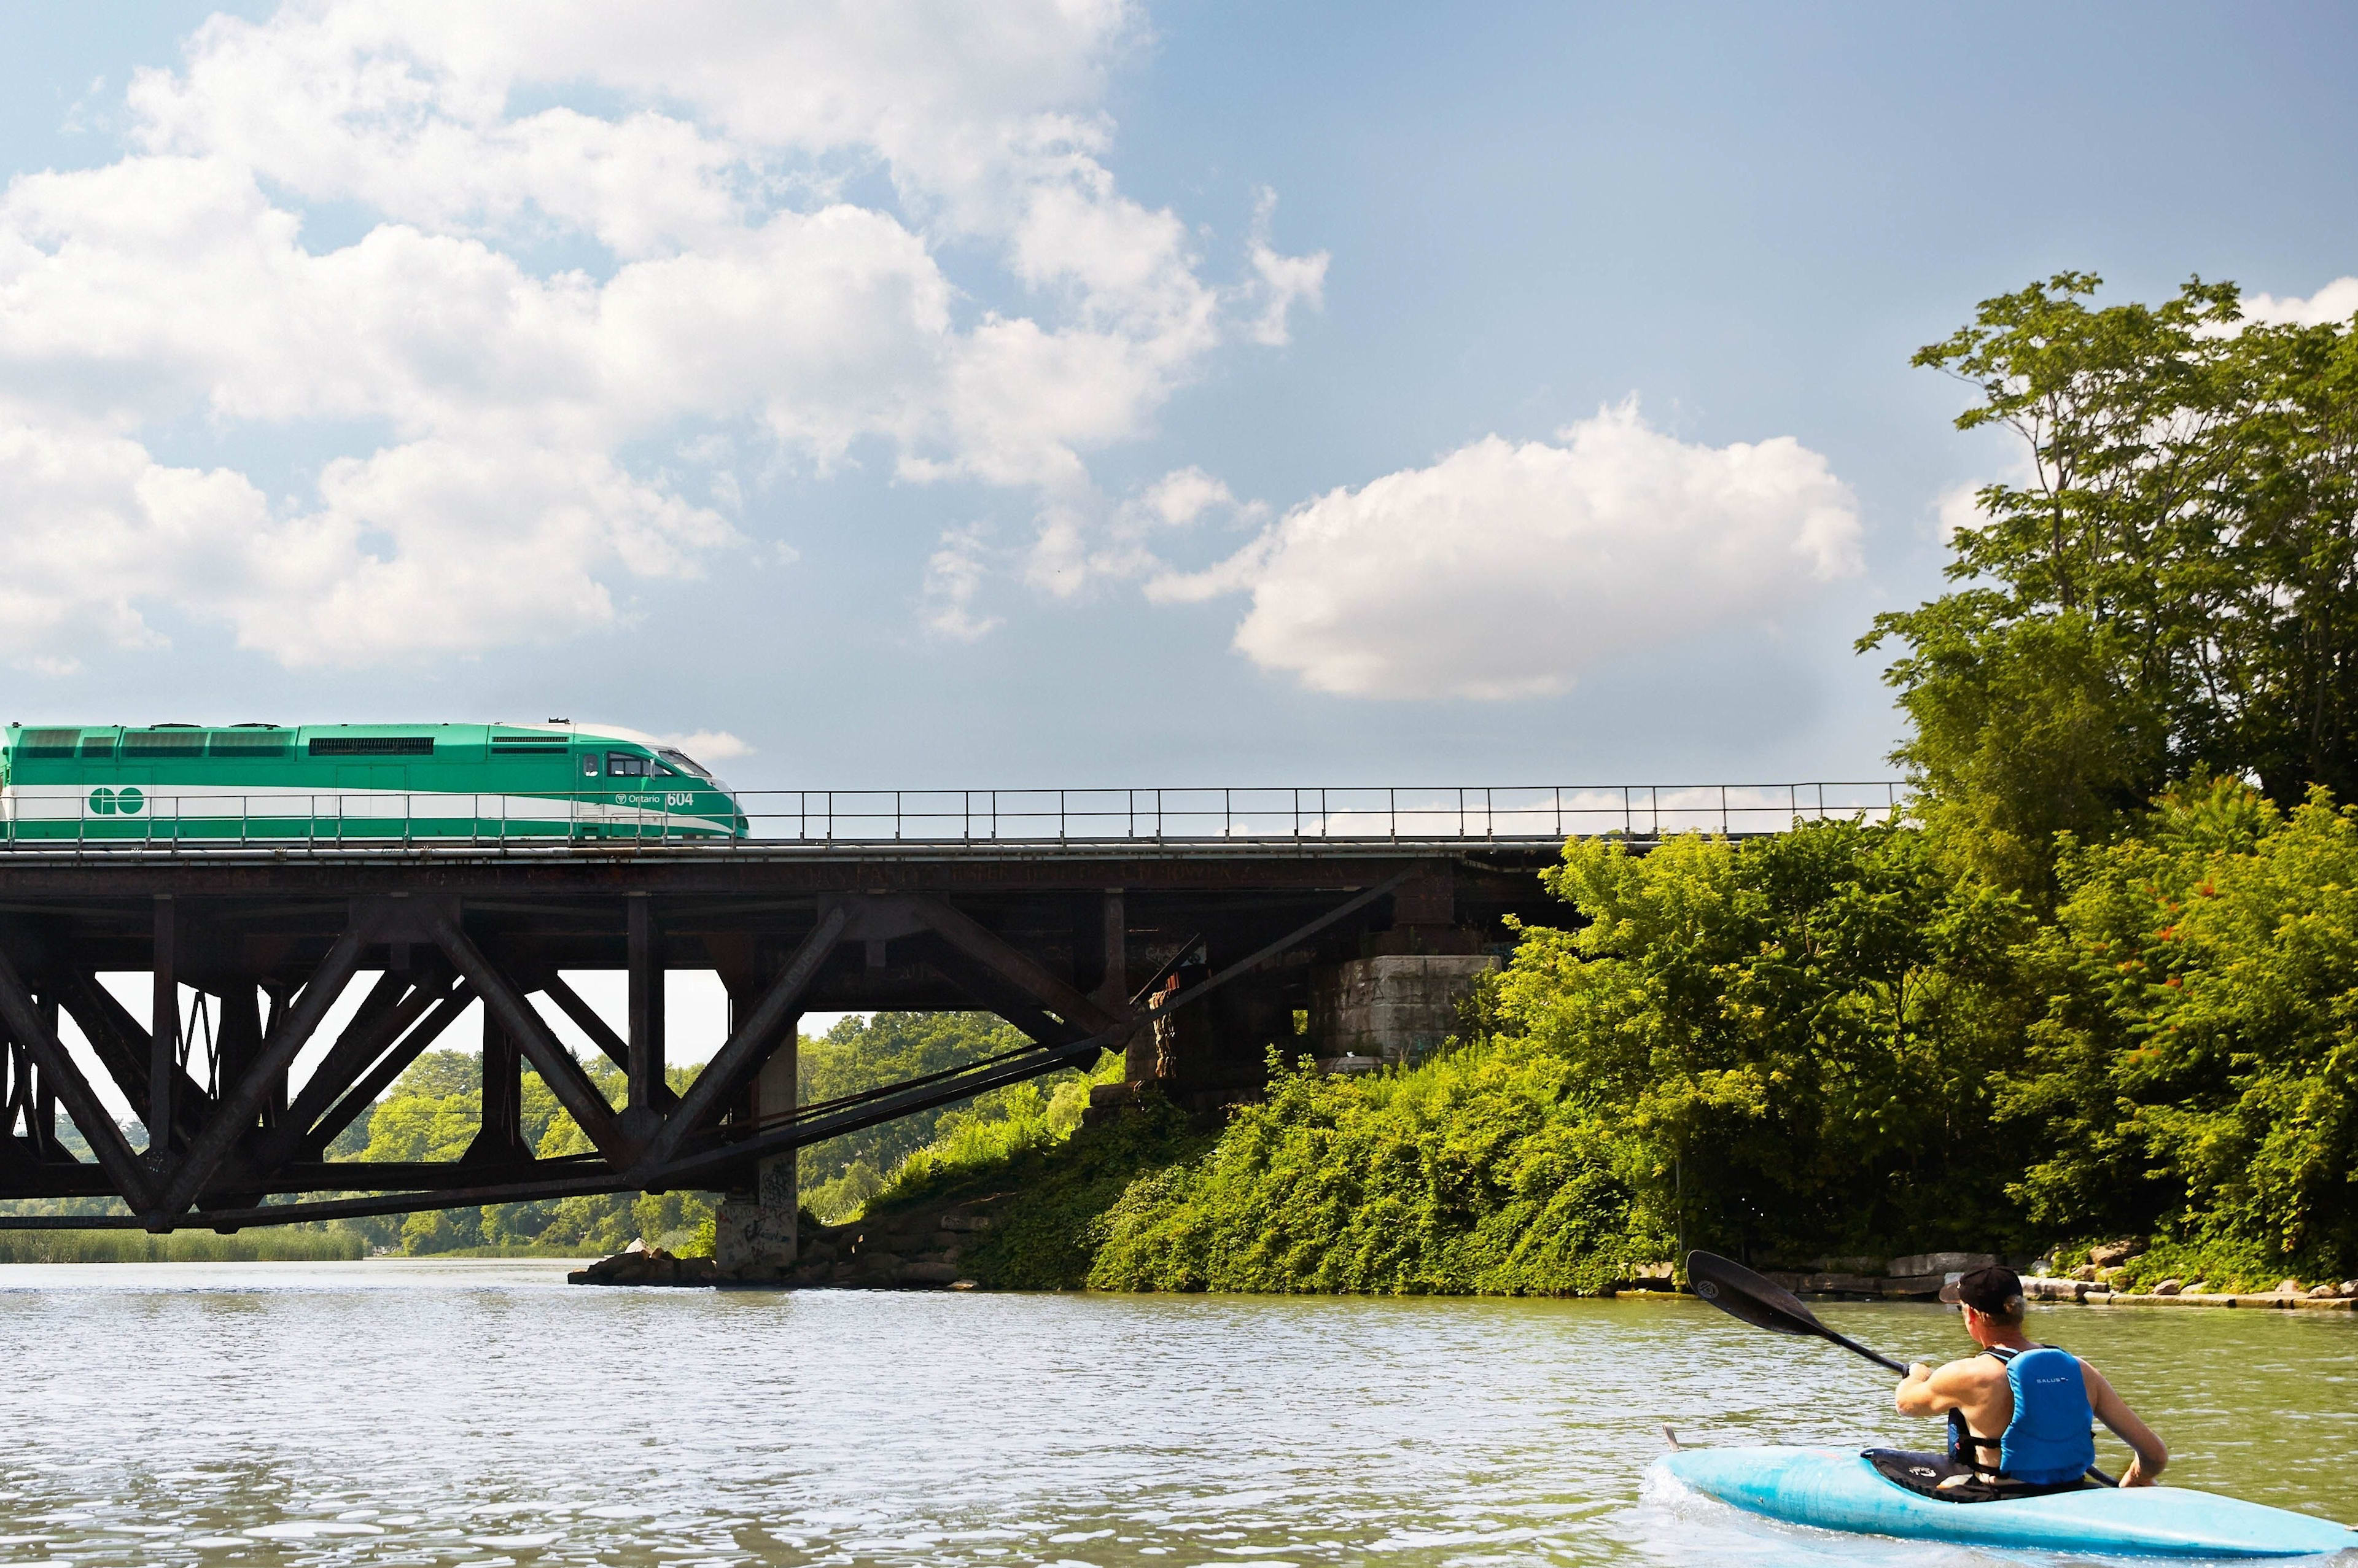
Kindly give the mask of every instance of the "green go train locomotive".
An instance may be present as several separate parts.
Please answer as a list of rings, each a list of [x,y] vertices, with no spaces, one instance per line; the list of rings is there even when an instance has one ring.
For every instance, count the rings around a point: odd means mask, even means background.
[[[459,842],[495,846],[587,839],[670,841],[742,838],[749,827],[734,793],[677,749],[555,720],[546,725],[437,725],[7,727],[0,750],[0,837],[17,843],[287,842],[361,847]]]

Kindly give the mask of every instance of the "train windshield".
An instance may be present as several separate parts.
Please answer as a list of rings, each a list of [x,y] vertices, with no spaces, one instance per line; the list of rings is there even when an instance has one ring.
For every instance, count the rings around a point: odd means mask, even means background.
[[[666,748],[658,750],[657,757],[673,767],[710,782],[714,778],[709,771],[678,750]]]

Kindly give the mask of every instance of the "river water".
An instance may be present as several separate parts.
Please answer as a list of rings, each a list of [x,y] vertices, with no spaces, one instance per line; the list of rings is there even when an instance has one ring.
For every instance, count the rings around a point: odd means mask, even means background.
[[[1931,1568],[2001,1560],[1990,1552],[1790,1531],[1646,1483],[1666,1419],[1691,1443],[1935,1441],[1932,1427],[1891,1413],[1886,1376],[1831,1347],[1751,1332],[1696,1303],[599,1290],[565,1286],[560,1267],[532,1263],[379,1261],[342,1265],[0,1266],[0,1563],[483,1564],[1123,1563],[1903,1563]],[[2314,1314],[2047,1308],[2031,1331],[2094,1358],[2178,1451],[2170,1478],[2343,1519],[2358,1518],[2358,1316]],[[1955,1318],[1931,1306],[1830,1307],[1836,1326],[1904,1358],[1963,1350]]]

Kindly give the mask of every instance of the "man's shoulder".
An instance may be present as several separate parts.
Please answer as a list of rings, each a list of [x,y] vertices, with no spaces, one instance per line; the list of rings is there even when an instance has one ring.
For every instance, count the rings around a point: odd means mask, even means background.
[[[1951,1384],[2004,1382],[2006,1377],[2005,1364],[1996,1357],[1982,1353],[1948,1362],[1938,1368],[1935,1375],[1943,1381]]]

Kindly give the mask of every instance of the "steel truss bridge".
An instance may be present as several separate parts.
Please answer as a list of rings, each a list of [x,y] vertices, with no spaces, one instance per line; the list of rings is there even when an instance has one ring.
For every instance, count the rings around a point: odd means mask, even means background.
[[[1125,1049],[1134,1080],[1153,1076],[1182,1104],[1217,1106],[1254,1091],[1270,1045],[1305,1046],[1294,1028],[1320,973],[1369,955],[1503,952],[1508,921],[1563,918],[1535,878],[1568,836],[1613,836],[1642,848],[1674,831],[1768,832],[1810,816],[1888,816],[1898,791],[1882,783],[1702,788],[842,792],[744,796],[755,836],[728,842],[508,842],[16,840],[0,847],[0,1199],[116,1197],[121,1213],[0,1215],[0,1227],[220,1228],[610,1193],[690,1188],[749,1194],[797,1148]],[[1029,1044],[993,1059],[824,1104],[795,1103],[794,1046],[804,1011],[987,1009],[1016,1025]],[[335,1139],[477,1002],[482,1011],[481,1129],[460,1160],[410,1164],[329,1158]],[[707,1059],[684,1092],[666,1086],[666,975],[713,970],[731,1002],[725,1039],[684,1043]],[[539,1158],[519,1132],[524,1065],[537,1072],[593,1146],[579,1156]],[[622,1071],[622,1102],[611,1101],[551,1028],[562,1015]],[[585,969],[627,976],[627,1016],[619,1026],[592,1009],[563,977]],[[144,1147],[118,1127],[60,1029],[70,1020],[105,1080],[144,1119]],[[151,1006],[135,1011],[99,977],[145,973]],[[200,992],[211,1036],[200,1044],[183,992]],[[92,1151],[79,1159],[59,1138],[62,1112]]]

